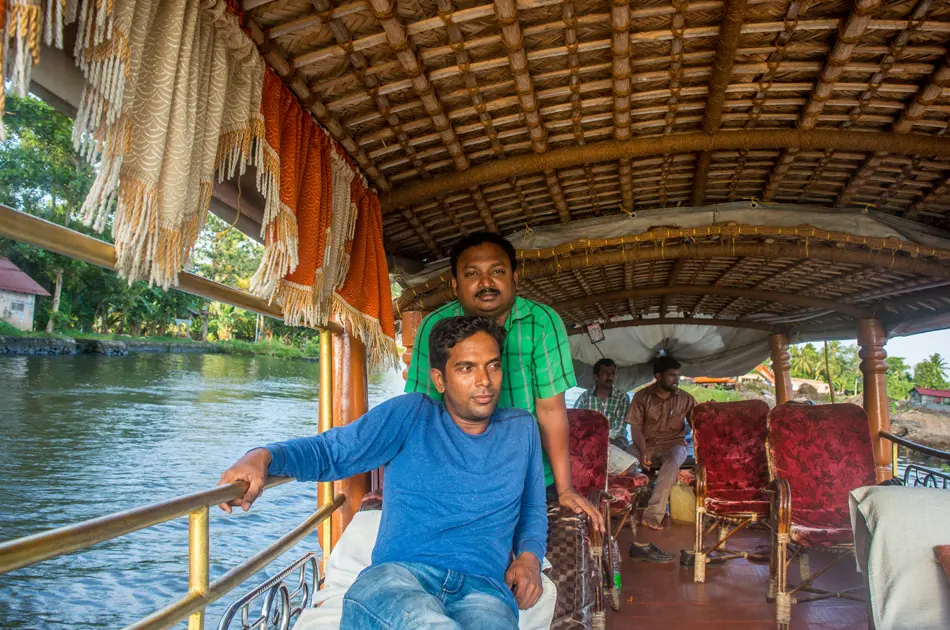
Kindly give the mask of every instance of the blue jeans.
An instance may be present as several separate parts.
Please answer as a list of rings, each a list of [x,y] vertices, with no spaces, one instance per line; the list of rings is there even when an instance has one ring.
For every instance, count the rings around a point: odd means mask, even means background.
[[[489,580],[479,576],[472,576],[419,563],[390,562],[370,567],[361,573],[344,597],[341,630],[363,630],[432,628],[438,630],[517,630],[518,618],[513,598],[503,592]]]

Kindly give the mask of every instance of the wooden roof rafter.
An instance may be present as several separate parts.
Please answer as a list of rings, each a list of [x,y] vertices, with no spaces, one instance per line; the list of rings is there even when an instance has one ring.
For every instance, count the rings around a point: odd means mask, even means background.
[[[800,128],[807,131],[814,128],[827,100],[831,95],[834,84],[845,70],[857,45],[872,19],[872,14],[881,4],[881,0],[856,0],[854,7],[841,28],[833,48],[808,103],[803,110],[798,124]]]
[[[733,64],[747,4],[747,0],[726,0],[723,4],[723,11],[717,40],[715,56],[712,66],[713,70],[710,74],[705,112],[702,124],[703,131],[708,134],[715,134],[721,126],[726,90],[730,81]],[[700,153],[697,159],[697,165],[692,194],[692,206],[703,206],[708,179],[708,170],[711,163],[712,152],[707,150]]]
[[[630,46],[631,12],[628,0],[613,0],[611,7],[611,54],[612,58],[611,65],[613,104],[614,137],[618,140],[630,139],[631,107],[631,91],[632,93]],[[623,207],[630,211],[634,209],[633,176],[630,159],[621,159],[618,163],[619,176]]]

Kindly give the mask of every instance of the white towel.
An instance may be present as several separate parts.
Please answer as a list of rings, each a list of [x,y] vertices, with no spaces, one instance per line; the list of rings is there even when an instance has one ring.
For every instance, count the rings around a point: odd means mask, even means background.
[[[933,546],[950,543],[950,492],[938,489],[891,486],[859,487],[850,493],[850,507],[859,571],[867,571],[874,625],[877,630],[945,630],[950,627],[950,585],[935,558]]]
[[[372,510],[357,513],[342,535],[326,562],[324,588],[314,594],[314,601],[319,607],[306,609],[301,614],[293,630],[338,630],[342,616],[343,596],[362,571],[371,564],[371,558],[380,526],[381,510]],[[548,577],[542,574],[543,593],[538,602],[531,609],[519,611],[519,630],[548,630],[553,620],[556,600],[556,587]],[[551,567],[546,558],[543,564],[544,568]]]

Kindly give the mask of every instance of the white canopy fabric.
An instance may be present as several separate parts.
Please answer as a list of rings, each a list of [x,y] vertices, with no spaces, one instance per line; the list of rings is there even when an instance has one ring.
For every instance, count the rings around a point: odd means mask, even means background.
[[[570,335],[569,340],[579,387],[593,387],[592,365],[604,357],[614,360],[618,367],[615,386],[626,392],[652,380],[652,361],[662,351],[678,360],[683,366],[680,372],[686,376],[728,377],[744,374],[769,357],[768,335],[766,331],[689,324],[657,325],[605,329],[605,341],[593,344],[586,333]]]

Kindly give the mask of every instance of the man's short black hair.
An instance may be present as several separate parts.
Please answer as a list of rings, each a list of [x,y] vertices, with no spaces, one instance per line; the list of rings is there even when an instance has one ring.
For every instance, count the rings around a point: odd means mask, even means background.
[[[496,245],[502,249],[508,256],[511,266],[512,272],[517,271],[518,263],[515,247],[506,239],[497,233],[491,232],[483,231],[470,234],[464,237],[453,246],[450,255],[451,270],[454,278],[457,278],[457,267],[459,259],[464,252],[473,247],[488,243]]]
[[[680,368],[681,364],[672,357],[667,355],[661,356],[654,359],[653,364],[653,374],[659,374],[671,370]]]
[[[500,352],[504,345],[506,331],[493,320],[485,317],[459,316],[444,319],[436,323],[430,332],[429,343],[429,360],[430,368],[436,369],[445,374],[450,349],[460,342],[465,340],[479,332],[484,332],[492,336],[496,341]]]
[[[612,367],[616,368],[616,363],[612,359],[606,358],[602,358],[596,362],[593,366],[593,372],[594,376],[598,376],[602,368],[607,367]]]

